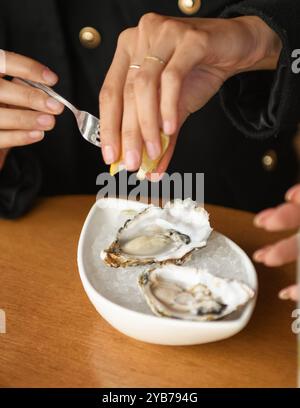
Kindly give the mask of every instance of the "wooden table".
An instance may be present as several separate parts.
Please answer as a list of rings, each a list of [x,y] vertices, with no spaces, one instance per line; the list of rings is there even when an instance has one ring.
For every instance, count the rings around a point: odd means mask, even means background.
[[[290,330],[293,304],[278,300],[277,291],[295,280],[294,266],[270,269],[258,265],[260,292],[255,313],[248,326],[239,334],[228,340],[204,345],[184,347],[171,347],[152,345],[136,341],[121,334],[106,323],[95,310],[84,293],[77,270],[76,259],[77,243],[81,228],[88,211],[93,203],[94,197],[64,197],[41,200],[28,215],[17,221],[0,221],[0,309],[6,310],[7,334],[0,334],[0,386],[19,387],[174,387],[296,387],[296,339]],[[213,206],[207,206],[214,227],[234,240],[250,254],[259,246],[268,243],[281,235],[277,234],[271,235],[255,229],[252,225],[252,214]]]

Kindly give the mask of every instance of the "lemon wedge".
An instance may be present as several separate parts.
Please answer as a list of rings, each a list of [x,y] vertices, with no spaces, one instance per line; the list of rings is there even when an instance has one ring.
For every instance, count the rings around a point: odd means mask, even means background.
[[[119,161],[115,162],[110,165],[110,175],[113,176],[117,174],[119,172],[125,169],[126,168],[124,163],[123,163],[122,159]]]
[[[137,173],[137,178],[140,180],[144,180],[147,173],[151,173],[154,169],[155,170],[158,164],[165,153],[169,145],[169,136],[161,132],[161,143],[162,151],[160,156],[156,160],[151,160],[148,155],[145,148],[143,148],[142,159],[141,165]],[[122,170],[127,169],[122,158],[120,160],[110,165],[110,175],[113,176]]]

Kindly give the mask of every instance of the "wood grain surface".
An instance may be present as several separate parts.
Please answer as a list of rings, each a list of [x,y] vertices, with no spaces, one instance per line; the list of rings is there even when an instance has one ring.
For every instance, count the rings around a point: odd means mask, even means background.
[[[291,330],[293,303],[280,301],[276,296],[279,289],[295,280],[295,269],[293,265],[271,269],[257,265],[260,289],[257,307],[249,324],[242,332],[230,339],[205,345],[182,347],[172,347],[152,345],[136,341],[121,334],[106,323],[95,310],[85,294],[79,278],[76,262],[77,243],[84,220],[93,202],[93,197],[79,196],[42,199],[30,213],[21,219],[14,221],[0,220],[0,308],[6,312],[7,334],[0,334],[0,386],[5,387],[290,387],[296,386],[296,339]],[[253,227],[251,214],[214,206],[207,206],[214,228],[230,237],[251,255],[257,247],[271,242],[282,235],[265,233]]]

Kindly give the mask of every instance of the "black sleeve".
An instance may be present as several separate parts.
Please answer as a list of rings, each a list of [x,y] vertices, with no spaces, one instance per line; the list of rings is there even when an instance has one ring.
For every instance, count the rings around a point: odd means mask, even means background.
[[[27,148],[13,148],[7,155],[3,169],[0,172],[0,218],[16,218],[24,214],[32,205],[41,185],[41,168],[34,154]],[[7,43],[6,39],[7,35],[5,8],[2,7],[0,14],[0,49],[6,49]]]
[[[32,152],[16,148],[9,152],[3,168],[0,172],[0,218],[16,218],[24,214],[32,205],[41,185],[41,170],[38,162]]]
[[[300,120],[300,74],[293,73],[292,66],[293,61],[292,52],[296,49],[300,49],[300,0],[243,0],[225,9],[220,17],[227,18],[248,15],[255,15],[262,19],[278,34],[282,41],[283,47],[276,71],[259,71],[243,73],[230,78],[223,86],[220,92],[221,102],[227,115],[238,129],[247,136],[260,139],[277,135],[281,128],[294,128]]]

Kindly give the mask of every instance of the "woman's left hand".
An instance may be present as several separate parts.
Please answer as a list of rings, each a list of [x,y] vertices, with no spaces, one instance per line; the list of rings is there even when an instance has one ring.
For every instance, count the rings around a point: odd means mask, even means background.
[[[145,145],[149,157],[154,160],[161,155],[160,128],[171,137],[169,147],[155,173],[161,173],[165,171],[171,158],[179,129],[190,113],[200,109],[217,93],[224,82],[230,77],[240,72],[258,69],[275,69],[282,46],[279,37],[263,20],[255,16],[246,16],[229,19],[187,18],[172,18],[151,13],[143,16],[137,27],[127,29],[120,35],[114,58],[100,93],[100,106],[102,153],[106,163],[110,164],[118,160],[122,152],[127,170],[133,171],[139,168],[143,144]]]
[[[286,200],[287,202],[275,208],[271,208],[263,211],[256,216],[253,223],[259,228],[263,228],[268,231],[279,231],[300,228],[300,183],[290,189],[286,194]],[[264,263],[265,265],[273,267],[296,261],[298,256],[298,234],[295,234],[290,237],[258,250],[254,253],[253,257],[255,261]],[[298,285],[293,285],[280,291],[279,296],[282,299],[299,300],[300,289]]]

